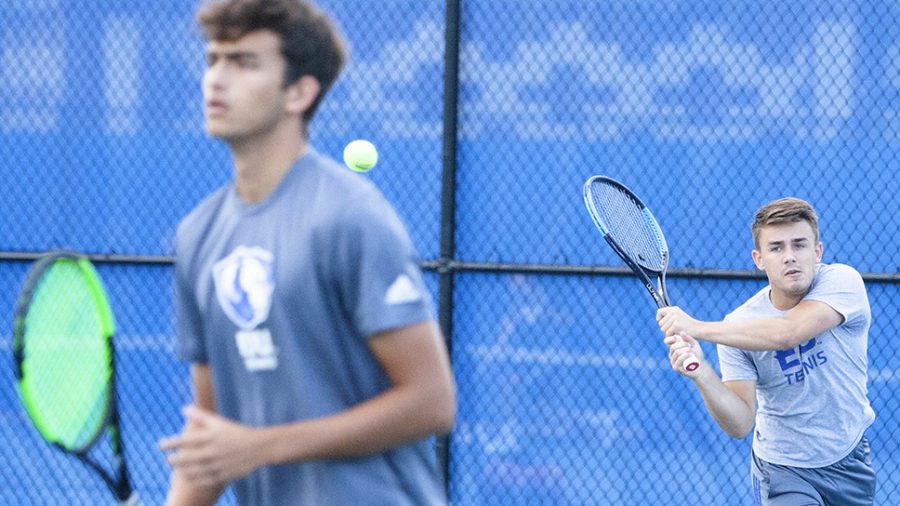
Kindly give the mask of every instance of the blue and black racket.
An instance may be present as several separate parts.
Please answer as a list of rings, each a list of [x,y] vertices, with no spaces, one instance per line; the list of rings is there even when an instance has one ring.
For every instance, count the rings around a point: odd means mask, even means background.
[[[632,191],[620,182],[605,176],[593,176],[584,183],[584,200],[589,213],[606,241],[639,278],[659,308],[670,306],[666,290],[665,280],[669,257],[669,253],[666,241],[661,229],[652,213]],[[692,371],[699,367],[699,361],[692,353],[683,363],[685,370]],[[656,278],[655,284],[651,280],[651,276]]]

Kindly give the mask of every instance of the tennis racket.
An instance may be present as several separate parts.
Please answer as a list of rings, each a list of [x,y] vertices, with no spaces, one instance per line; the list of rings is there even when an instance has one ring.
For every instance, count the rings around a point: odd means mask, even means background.
[[[652,213],[634,193],[620,182],[605,176],[593,176],[584,183],[584,200],[589,213],[606,241],[639,278],[659,308],[670,306],[665,284],[669,255],[667,244],[662,231]],[[699,368],[699,360],[692,354],[684,359],[682,366],[689,372]],[[651,281],[651,277],[656,277],[656,285]]]
[[[78,458],[97,474],[109,488],[120,505],[136,506],[141,504],[138,494],[133,491],[125,463],[116,399],[114,357],[112,338],[115,328],[112,312],[97,272],[86,257],[67,252],[54,252],[41,257],[31,268],[18,299],[15,315],[13,347],[20,398],[28,415],[43,439],[61,450]],[[112,453],[112,474],[87,454],[104,433],[108,433],[108,440]]]

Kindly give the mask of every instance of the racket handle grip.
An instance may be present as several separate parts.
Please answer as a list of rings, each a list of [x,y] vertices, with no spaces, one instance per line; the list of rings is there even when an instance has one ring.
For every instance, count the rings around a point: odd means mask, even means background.
[[[691,372],[695,370],[699,367],[700,363],[699,361],[693,353],[691,353],[682,361],[682,366],[686,371]],[[680,335],[675,335],[676,339],[680,342],[685,342]]]
[[[689,354],[684,360],[682,364],[683,367],[686,371],[691,372],[695,370],[699,367],[700,363],[694,354]]]

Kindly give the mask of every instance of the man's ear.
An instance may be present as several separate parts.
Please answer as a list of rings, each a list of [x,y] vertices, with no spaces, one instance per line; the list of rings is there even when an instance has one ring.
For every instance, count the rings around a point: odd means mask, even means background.
[[[751,253],[752,258],[756,266],[760,270],[764,272],[765,268],[763,260],[761,253],[758,250],[754,249]]]
[[[307,110],[319,95],[321,88],[320,84],[316,78],[310,75],[303,75],[287,87],[286,111],[294,114],[301,115]]]

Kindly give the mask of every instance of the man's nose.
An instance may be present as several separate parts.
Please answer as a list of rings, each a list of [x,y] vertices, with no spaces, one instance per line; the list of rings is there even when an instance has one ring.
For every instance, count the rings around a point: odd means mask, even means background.
[[[796,262],[796,257],[795,252],[793,248],[787,247],[785,250],[783,258],[784,263],[792,263]]]
[[[212,89],[218,90],[223,88],[227,78],[225,70],[221,64],[215,64],[207,68],[204,77],[205,84]]]

